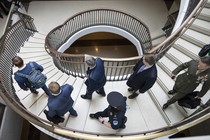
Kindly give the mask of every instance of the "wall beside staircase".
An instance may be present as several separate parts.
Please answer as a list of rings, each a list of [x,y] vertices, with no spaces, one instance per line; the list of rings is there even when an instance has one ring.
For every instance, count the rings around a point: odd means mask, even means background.
[[[5,109],[3,118],[0,131],[0,140],[21,140],[22,123],[23,121],[22,117],[20,116],[8,107],[5,108]]]

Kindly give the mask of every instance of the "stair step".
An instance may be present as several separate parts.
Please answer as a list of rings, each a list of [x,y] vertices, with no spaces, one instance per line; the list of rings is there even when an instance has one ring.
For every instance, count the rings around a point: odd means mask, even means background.
[[[210,22],[204,20],[196,19],[193,23],[193,25],[196,25],[208,30],[209,30],[210,24]]]
[[[66,127],[77,130],[79,130],[83,131],[86,121],[87,116],[88,118],[88,112],[90,104],[90,101],[89,100],[85,100],[81,98],[80,99],[80,94],[86,92],[86,86],[79,81],[79,82],[76,80],[74,85],[72,86],[76,89],[73,90],[72,97],[73,98],[75,102],[74,101],[74,106],[73,106],[76,111],[77,111],[78,115],[77,117],[72,117],[70,116],[67,122]]]
[[[208,22],[210,22],[210,15],[204,14],[201,13],[198,17],[198,19],[204,20]]]
[[[17,55],[21,57],[23,59],[27,59],[25,58],[33,60],[35,57],[40,57],[48,55],[46,52],[41,52],[37,53],[29,52],[31,53],[27,52],[29,53],[18,53]]]
[[[53,59],[52,61],[51,56],[47,55],[45,55],[41,57],[34,57],[33,59],[31,58],[24,58],[24,62],[27,63],[32,61],[36,62],[41,65],[40,63],[46,62],[50,62],[53,63]]]
[[[44,44],[45,42],[45,37],[41,36],[41,38],[39,34],[39,37],[36,33],[36,36],[30,37],[28,41],[28,43],[31,43],[29,44],[33,43],[37,44],[35,43],[40,44]]]
[[[210,3],[208,3],[210,2],[206,3],[205,7],[208,8],[210,8]]]
[[[203,42],[202,42],[196,38],[193,37],[187,34],[184,34],[180,37],[183,39],[201,48],[206,44]]]
[[[76,102],[78,98],[80,98],[79,94],[81,94],[80,92],[82,91],[80,91],[84,85],[84,79],[80,78],[81,77],[76,77],[75,80],[73,78],[74,82],[73,84],[72,84],[74,88],[74,89],[71,95],[73,100]],[[82,93],[82,94],[85,93],[86,93],[86,91]]]
[[[201,33],[205,35],[210,36],[210,30],[194,24],[190,26],[190,29]]]
[[[175,48],[180,51],[184,53],[192,59],[197,59],[199,58],[198,55],[199,51],[200,53],[201,48],[187,41],[182,39],[178,39],[173,46]]]
[[[163,127],[169,126],[169,121],[164,119],[163,115],[161,114],[164,112],[161,112],[162,110],[161,106],[157,100],[156,101],[156,102],[153,101],[150,96],[149,93],[145,93],[140,95],[138,95],[140,96],[136,99],[138,103],[139,109],[141,112],[145,122],[149,130],[152,130],[157,129]],[[154,97],[156,93],[158,96],[162,96],[162,94],[165,94],[160,92],[155,90],[155,91],[153,90],[152,94]],[[129,117],[132,118],[133,118],[133,116]],[[133,111],[135,111],[134,109]],[[137,117],[136,119],[138,119]]]
[[[170,121],[171,125],[178,122],[184,118],[183,114],[177,109],[175,104],[171,104],[173,105],[170,105],[167,109],[163,110],[166,115],[167,116],[169,121]],[[154,95],[158,101],[161,106],[163,106],[163,104],[165,104],[169,98],[168,96],[159,85],[160,84],[155,83],[151,90],[153,91]],[[165,93],[165,94],[162,94],[160,97],[160,93],[164,93]],[[158,93],[156,92],[157,90],[158,92]]]
[[[201,14],[210,15],[210,8],[207,8],[205,6],[201,12]]]
[[[33,53],[42,53],[42,52],[46,53],[46,50],[44,48],[30,47],[22,47],[20,53],[31,53],[29,52],[33,51]]]
[[[39,116],[46,107],[47,105],[48,96],[46,94],[42,94],[42,96],[38,99],[40,100],[36,100],[38,101],[34,102],[32,106],[29,106],[31,107],[27,109],[35,115]]]
[[[171,71],[173,71],[177,66],[178,65],[165,56],[164,56],[157,62],[159,63],[163,63],[166,67],[167,65],[167,68]]]
[[[174,84],[174,80],[172,79],[171,78],[168,74],[172,73],[170,71],[167,73],[161,68],[163,68],[163,64],[159,63],[158,63],[157,67],[158,71],[158,77],[160,78],[161,77],[165,77],[160,80],[165,84],[165,85],[168,89],[169,90],[173,89]]]
[[[168,51],[168,55],[169,54],[174,57],[182,63],[184,63],[191,60],[192,59],[181,52],[174,48],[172,48]]]
[[[208,44],[210,41],[210,37],[199,32],[193,31],[195,30],[188,29],[185,33],[185,34],[196,37],[198,39],[202,42],[205,42],[203,43]]]
[[[43,48],[44,50],[44,43],[42,39],[42,42],[25,42],[24,45],[25,48],[30,47],[36,48],[35,47],[39,48]]]

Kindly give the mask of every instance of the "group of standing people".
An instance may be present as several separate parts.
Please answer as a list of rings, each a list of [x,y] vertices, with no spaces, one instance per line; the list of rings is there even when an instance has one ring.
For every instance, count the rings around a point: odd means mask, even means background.
[[[77,116],[78,115],[76,111],[72,107],[74,102],[71,96],[72,90],[73,92],[73,88],[71,85],[67,84],[61,86],[56,82],[53,81],[49,83],[48,88],[45,83],[44,83],[42,87],[41,87],[48,97],[48,107],[49,111],[45,111],[45,112],[47,119],[57,124],[58,123],[60,123],[55,119],[61,119],[64,115],[65,113],[70,112],[70,115],[75,116]],[[13,65],[17,67],[18,67],[18,69],[14,74],[14,78],[17,82],[20,88],[27,91],[27,90],[31,90],[29,91],[34,94],[38,94],[37,88],[30,82],[29,81],[24,75],[29,75],[33,72],[33,68],[37,71],[43,72],[42,71],[44,70],[42,66],[35,62],[30,62],[26,64],[24,62],[22,58],[18,56],[15,56],[12,60]]]
[[[187,95],[195,90],[200,83],[204,83],[203,84],[202,88],[195,98],[200,98],[205,95],[210,87],[210,56],[205,56],[200,58],[200,60],[192,60],[188,62],[184,63],[179,66],[172,72],[171,76],[172,78],[177,77],[173,89],[167,93],[171,95],[175,95],[170,99],[163,105],[163,109],[165,109],[170,105],[181,99]],[[157,79],[157,75],[156,60],[154,55],[149,54],[143,56],[137,63],[133,68],[133,72],[129,78],[126,83],[128,87],[128,91],[132,93],[128,97],[129,99],[133,99],[149,90],[153,86]],[[56,82],[52,81],[48,86],[48,88],[45,84],[42,88],[48,96],[48,104],[49,111],[45,111],[46,116],[49,120],[53,120],[53,117],[63,117],[65,113],[70,112],[70,115],[74,116],[78,115],[76,111],[72,107],[74,102],[71,96],[73,90],[73,86],[66,84],[61,86]],[[93,119],[96,119],[107,127],[114,129],[122,129],[126,127],[125,124],[128,118],[125,116],[126,110],[126,102],[127,98],[120,93],[116,91],[111,91],[107,96],[107,101],[109,104],[105,110],[90,114],[89,117]],[[100,58],[95,58],[91,56],[85,56],[85,62],[88,66],[87,73],[87,78],[85,81],[86,87],[86,93],[81,95],[81,98],[88,100],[92,100],[92,94],[95,92],[105,98],[106,94],[104,88],[107,80],[106,80],[104,64],[103,60]],[[12,59],[13,64],[18,67],[18,71],[14,73],[15,77],[14,78],[17,82],[21,89],[26,90],[30,89],[31,93],[38,94],[38,91],[28,82],[27,78],[22,77],[16,73],[30,74],[32,68],[30,63],[32,63],[36,70],[43,71],[43,67],[35,62],[30,62],[24,65],[23,58],[17,56]],[[187,69],[185,72],[177,76],[177,75],[180,71]],[[103,117],[109,117],[109,120],[106,122]]]

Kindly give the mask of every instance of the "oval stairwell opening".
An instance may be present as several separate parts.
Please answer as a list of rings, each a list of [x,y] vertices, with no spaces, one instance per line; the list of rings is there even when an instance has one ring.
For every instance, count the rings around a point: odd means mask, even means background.
[[[119,35],[113,33],[105,32],[94,32],[96,33],[91,33],[83,36],[76,40],[68,49],[64,51],[64,53],[71,54],[87,54],[95,56],[103,57],[108,58],[126,58],[136,56],[138,56],[138,53],[136,48],[134,44],[125,38]]]

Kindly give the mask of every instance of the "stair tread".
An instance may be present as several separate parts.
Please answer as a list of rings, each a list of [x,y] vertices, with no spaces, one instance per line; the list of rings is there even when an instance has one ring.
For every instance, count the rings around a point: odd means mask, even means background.
[[[179,39],[174,43],[177,44],[182,45],[180,46],[184,48],[193,54],[197,56],[198,56],[198,54],[201,49],[201,48],[187,41],[180,38],[181,39]]]
[[[196,37],[198,39],[202,42],[206,43],[207,45],[209,43],[210,37],[201,33],[194,31],[190,29],[188,29],[185,33],[185,34]]]

